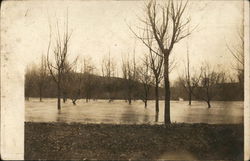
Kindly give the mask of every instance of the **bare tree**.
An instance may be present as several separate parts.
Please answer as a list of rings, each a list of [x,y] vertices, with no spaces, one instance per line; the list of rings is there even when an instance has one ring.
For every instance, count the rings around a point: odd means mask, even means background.
[[[192,96],[196,95],[194,94],[196,89],[199,85],[201,77],[201,72],[200,75],[194,74],[191,76],[189,72],[189,75],[186,69],[183,76],[179,76],[179,82],[184,88],[188,95],[188,101],[190,106],[192,101]]]
[[[152,72],[150,68],[150,64],[149,57],[147,56],[145,56],[142,64],[138,69],[139,73],[139,81],[142,83],[143,87],[143,91],[140,95],[140,97],[144,103],[145,108],[147,108],[147,102],[149,98],[149,96],[150,88],[153,82],[152,77]]]
[[[34,64],[32,65],[27,67],[25,73],[25,98],[28,102],[29,100],[29,99],[32,94],[32,89],[36,88],[35,87],[35,83],[37,78],[37,69],[35,65]]]
[[[168,0],[165,4],[159,3],[155,0],[150,0],[146,6],[146,17],[143,21],[150,29],[153,35],[153,39],[158,43],[159,53],[150,47],[144,37],[139,36],[133,31],[134,34],[148,47],[156,54],[163,57],[164,69],[164,77],[165,99],[165,111],[164,120],[165,124],[171,123],[170,118],[170,95],[169,70],[170,68],[169,57],[176,43],[177,43],[181,40],[186,37],[191,33],[186,29],[191,19],[184,20],[183,15],[188,2],[184,3],[182,1],[174,2],[172,0]]]
[[[126,101],[127,99],[130,105],[132,102],[133,93],[135,87],[135,82],[137,78],[138,73],[135,61],[135,57],[134,55],[132,62],[129,58],[129,57],[124,60],[123,58],[122,61],[122,65],[123,79],[124,77],[126,88],[125,86],[126,94]]]
[[[81,95],[83,88],[84,72],[84,66],[81,62],[77,64],[71,70],[68,74],[68,82],[70,86],[69,87],[68,91],[69,97],[74,105],[76,105],[77,100],[81,99]]]
[[[47,64],[50,74],[52,77],[57,86],[57,107],[59,111],[61,108],[61,95],[62,91],[63,75],[65,72],[65,70],[68,70],[71,68],[71,64],[70,63],[67,69],[66,68],[66,64],[69,62],[67,61],[69,52],[68,53],[69,42],[71,35],[68,31],[68,18],[67,16],[66,26],[63,35],[60,33],[58,23],[57,24],[57,32],[55,40],[55,45],[52,49],[53,53],[53,62],[50,58],[51,42],[51,24],[50,27],[50,32],[49,43],[47,51]]]
[[[192,101],[192,96],[194,92],[195,87],[196,87],[199,82],[200,78],[200,76],[195,76],[191,77],[190,70],[190,64],[189,51],[189,47],[187,44],[187,60],[184,72],[184,76],[183,77],[179,77],[179,79],[182,84],[186,90],[186,91],[188,94],[188,101],[190,106]]]
[[[198,85],[197,86],[197,92],[196,90],[195,96],[198,98],[200,98],[206,102],[209,108],[211,107],[211,103],[210,103],[214,96],[216,96],[216,94],[220,92],[216,91],[218,90],[220,84],[223,84],[225,81],[225,73],[221,72],[217,72],[214,68],[213,70],[208,63],[205,63],[201,68],[200,81]]]
[[[148,46],[149,52],[149,57],[150,67],[152,71],[154,76],[155,94],[155,102],[156,118],[156,122],[158,121],[159,109],[159,85],[163,78],[163,72],[162,68],[163,64],[163,56],[159,56],[159,53],[157,54],[152,51],[153,40],[152,37],[152,31],[151,33],[148,27],[147,27],[145,31],[146,31],[147,43],[149,47]]]
[[[82,92],[83,90],[83,94],[84,96],[85,94],[86,102],[89,102],[92,96],[92,94],[96,85],[95,83],[94,72],[95,68],[90,58],[84,58],[83,63],[84,73],[83,88]]]
[[[112,102],[113,100],[112,95],[114,91],[114,88],[113,79],[115,75],[115,64],[114,60],[110,58],[110,51],[108,57],[103,57],[102,64],[102,74],[105,79],[105,85],[108,92],[109,102]]]
[[[39,93],[40,102],[42,101],[43,93],[43,89],[46,88],[46,82],[48,78],[48,72],[46,60],[46,56],[44,55],[41,56],[41,61],[40,66],[38,70],[38,83],[37,81],[38,85]]]
[[[76,76],[72,74],[75,73],[77,68],[77,64],[78,58],[77,56],[72,63],[71,61],[71,65],[67,59],[66,62],[65,62],[61,77],[63,81],[61,83],[62,96],[63,102],[64,103],[66,102],[68,97],[72,97],[70,95],[71,90],[75,88],[72,87],[72,85],[74,86],[75,84],[72,84],[72,77],[74,77],[76,79],[78,79],[78,77],[75,77]]]
[[[132,87],[131,83],[132,79],[132,71],[130,62],[127,60],[122,59],[122,66],[123,78],[125,81],[125,86],[126,84],[125,90],[127,91],[126,94],[126,100],[128,100],[129,104],[131,104],[132,94]]]
[[[187,60],[186,73],[186,77],[185,75],[186,81],[185,86],[188,92],[188,95],[189,105],[191,105],[192,98],[192,94],[193,86],[191,85],[190,70],[190,66],[189,51],[187,47]]]
[[[243,97],[244,93],[244,37],[243,28],[238,34],[238,38],[239,42],[238,44],[233,46],[234,45],[229,46],[227,43],[227,48],[229,52],[234,58],[235,62],[234,61],[233,69],[234,69],[237,71],[237,75],[239,83],[241,88],[242,94]]]
[[[136,101],[138,99],[138,95],[137,97],[135,90],[136,91],[138,90],[138,86],[137,84],[139,80],[138,75],[139,77],[139,72],[138,67],[136,62],[137,62],[136,58],[135,57],[135,49],[134,47],[133,53],[132,66],[133,64],[132,69],[132,96],[134,101]]]

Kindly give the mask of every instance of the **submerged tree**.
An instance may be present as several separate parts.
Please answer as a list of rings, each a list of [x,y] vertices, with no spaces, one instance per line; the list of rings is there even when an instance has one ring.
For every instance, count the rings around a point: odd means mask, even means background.
[[[39,94],[40,102],[42,101],[43,93],[43,91],[46,87],[47,82],[46,82],[48,78],[48,71],[47,66],[46,59],[45,55],[42,55],[41,57],[41,61],[40,66],[38,70],[38,74],[37,78],[38,80],[37,84],[38,82],[38,86]]]
[[[154,49],[149,46],[147,42],[147,38],[142,37],[133,32],[140,40],[156,54],[163,57],[164,77],[165,99],[165,109],[164,120],[165,124],[171,123],[170,118],[170,84],[169,80],[170,64],[169,60],[170,56],[175,45],[181,40],[186,37],[190,34],[186,28],[190,21],[189,19],[184,20],[184,14],[187,4],[181,1],[175,2],[173,0],[169,0],[165,3],[158,2],[155,0],[150,0],[146,6],[146,18],[142,20],[148,27],[152,33],[152,37],[156,42],[158,46],[160,52],[159,53]]]
[[[150,30],[147,26],[146,30],[145,35],[147,39],[146,39],[149,51],[149,53],[145,55],[150,55],[148,56],[149,60],[149,64],[150,68],[151,69],[154,76],[155,94],[155,107],[156,117],[155,121],[157,122],[158,121],[159,109],[159,85],[163,78],[163,72],[162,68],[163,64],[163,56],[158,53],[157,54],[152,51],[153,47],[152,44],[153,46],[152,32],[150,32]],[[159,52],[159,50],[156,51]]]
[[[135,61],[135,56],[134,56],[132,61],[128,58],[124,60],[123,58],[122,61],[122,69],[123,77],[125,81],[125,87],[126,95],[125,93],[126,101],[127,99],[130,105],[131,105],[132,101],[132,98],[136,87],[135,86],[135,81],[137,80],[138,70],[137,72],[137,67]]]
[[[194,85],[193,87],[191,83],[190,70],[190,64],[189,51],[189,47],[187,44],[187,63],[185,69],[186,69],[185,74],[186,72],[185,79],[185,85],[184,85],[187,90],[188,94],[188,97],[189,105],[191,105],[192,97],[192,93]]]
[[[199,79],[199,84],[197,84],[197,89],[195,93],[195,96],[203,100],[207,103],[209,109],[211,106],[211,101],[219,92],[218,90],[220,85],[224,83],[225,81],[225,73],[223,72],[218,72],[214,69],[212,69],[208,63],[205,63],[201,68]]]
[[[72,89],[76,88],[74,82],[73,84],[72,79],[79,79],[73,75],[72,74],[77,72],[77,65],[78,57],[76,57],[74,61],[70,64],[68,60],[65,63],[64,68],[62,72],[62,76],[61,76],[63,81],[62,82],[61,87],[62,91],[62,95],[63,103],[64,103],[68,100],[66,99],[72,96],[70,92],[72,91]]]
[[[84,72],[83,87],[83,95],[85,96],[86,100],[86,102],[89,102],[92,96],[92,95],[94,92],[96,84],[96,82],[94,74],[95,67],[91,61],[91,59],[89,58],[84,58],[83,63]]]
[[[29,99],[32,94],[32,92],[36,85],[35,83],[37,78],[37,69],[35,65],[34,64],[32,65],[27,67],[25,73],[25,98],[28,102],[29,100]]]
[[[237,45],[232,45],[230,47],[227,43],[227,46],[229,53],[233,56],[234,60],[234,62],[233,69],[236,70],[238,79],[241,89],[242,93],[241,94],[243,98],[244,92],[244,37],[243,28],[238,34],[238,40],[239,40]]]
[[[73,62],[71,65],[68,60],[68,56],[69,52],[68,53],[69,42],[71,35],[68,31],[68,16],[66,22],[65,31],[62,33],[64,34],[60,33],[58,23],[56,28],[57,30],[57,32],[55,40],[55,46],[52,47],[52,55],[53,55],[52,59],[50,58],[51,52],[50,53],[51,47],[51,24],[50,27],[50,32],[49,43],[47,51],[47,64],[50,74],[52,77],[57,86],[57,107],[59,111],[61,108],[61,96],[62,90],[63,76],[64,72],[65,74],[66,66],[68,71],[72,66]],[[68,67],[67,65],[68,62]]]
[[[74,105],[76,105],[77,100],[81,99],[82,90],[83,90],[84,73],[84,67],[82,63],[80,62],[81,63],[76,64],[68,74],[68,82],[70,85],[67,91],[68,91],[69,97]]]
[[[188,101],[190,106],[192,101],[192,96],[194,92],[195,88],[199,82],[200,78],[198,75],[198,77],[196,76],[191,76],[190,69],[190,62],[189,51],[189,47],[187,44],[187,55],[186,64],[184,72],[184,76],[180,77],[179,78],[180,82],[183,86],[188,94]]]
[[[187,92],[189,105],[191,105],[192,100],[192,96],[196,95],[195,94],[195,91],[199,85],[200,80],[201,78],[201,74],[199,75],[192,75],[191,77],[190,73],[188,74],[186,70],[184,76],[179,76],[179,82],[185,90],[186,94]]]
[[[107,56],[103,58],[102,63],[102,74],[105,79],[105,82],[104,82],[106,89],[108,92],[109,103],[110,102],[114,101],[113,100],[113,96],[112,95],[114,91],[114,86],[113,79],[115,76],[115,63],[113,59],[111,59],[110,55],[110,51],[108,57]]]
[[[150,64],[149,59],[146,55],[144,59],[142,65],[138,68],[139,74],[138,72],[139,80],[142,83],[143,89],[141,92],[140,97],[144,103],[144,107],[146,108],[147,106],[147,102],[149,98],[149,96],[150,88],[153,82],[152,77],[152,73],[150,69]]]

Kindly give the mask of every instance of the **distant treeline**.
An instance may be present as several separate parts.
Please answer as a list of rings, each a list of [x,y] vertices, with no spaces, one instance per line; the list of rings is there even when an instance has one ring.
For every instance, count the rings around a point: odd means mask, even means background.
[[[81,74],[83,75],[82,80],[82,85],[80,93],[80,98],[85,99],[109,99],[111,98],[112,100],[117,99],[122,99],[126,100],[127,98],[127,80],[126,80],[122,78],[113,77],[109,79],[108,81],[106,77],[90,74]],[[26,98],[31,97],[40,97],[38,80],[36,78],[38,77],[33,77],[26,79],[25,88],[25,96]],[[51,77],[52,76],[46,76],[46,83],[44,83],[44,85],[42,97],[45,98],[57,98],[57,94],[56,85],[53,81]],[[139,82],[135,81],[134,80],[131,84],[132,88],[132,99],[140,99],[141,97],[140,93],[143,93],[143,84]],[[71,96],[71,89],[73,89],[75,85],[76,86],[81,86],[77,82],[70,84],[65,84],[67,85],[66,89],[63,90],[62,99],[63,97],[70,98]],[[150,86],[149,99],[154,99],[154,86],[152,85]],[[164,92],[162,88],[160,88],[159,92],[162,99],[164,96]],[[79,75],[79,72],[74,74]],[[27,80],[31,82],[29,84]]]
[[[217,101],[243,101],[244,99],[244,89],[242,84],[238,82],[232,82],[228,83],[221,83],[216,85],[213,89],[213,96],[212,100]],[[173,100],[177,100],[179,98],[183,98],[184,100],[188,100],[188,93],[184,87],[177,81],[171,89],[171,97]],[[204,93],[200,91],[202,87],[198,87],[194,89],[195,96],[194,94],[193,96],[193,100],[202,100]]]
[[[62,98],[65,100],[74,98],[73,93],[78,93],[78,99],[86,99],[87,102],[91,99],[104,99],[113,100],[117,99],[128,100],[127,95],[129,89],[127,87],[127,80],[122,78],[115,77],[109,78],[92,74],[84,73],[72,73],[75,75],[71,78],[82,77],[81,83],[76,78],[73,82],[66,82],[62,91]],[[43,78],[44,83],[42,88],[42,97],[39,88],[40,86],[38,77],[35,76],[35,73],[31,74],[32,73],[25,75],[25,96],[27,100],[30,97],[56,98],[57,98],[57,87],[51,76],[47,75]],[[213,92],[213,100],[224,101],[243,101],[243,87],[237,82],[232,83],[224,83],[218,84],[214,87]],[[181,98],[188,101],[188,93],[185,88],[180,81],[175,81],[171,87],[171,100],[178,100]],[[140,95],[145,92],[143,92],[143,84],[138,81],[132,81],[131,85],[132,89],[131,94],[132,100],[139,100],[144,96]],[[200,87],[197,87],[194,92],[197,94],[193,96],[193,100],[202,100],[202,92],[199,92]],[[152,100],[155,98],[154,91],[154,85],[150,85],[148,99]],[[162,101],[164,98],[164,89],[161,87],[159,87],[159,97]],[[74,91],[75,87],[78,87],[81,86],[80,90],[77,92]],[[83,85],[78,84],[80,83]]]

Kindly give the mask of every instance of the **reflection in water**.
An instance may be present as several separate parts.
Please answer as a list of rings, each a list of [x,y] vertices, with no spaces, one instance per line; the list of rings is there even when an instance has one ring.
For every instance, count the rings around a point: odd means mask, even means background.
[[[63,122],[63,120],[61,118],[62,113],[61,110],[59,110],[57,111],[56,120],[58,122]]]
[[[126,106],[125,106],[121,112],[120,121],[124,123],[134,122],[136,122],[134,123],[139,122],[139,118],[136,114],[136,109],[132,107],[134,106],[132,106],[128,105]]]
[[[155,115],[155,122],[158,122],[159,118],[159,112],[156,112]]]
[[[145,111],[143,115],[143,123],[150,123],[150,119],[151,121],[150,116],[149,112],[146,108]]]
[[[148,108],[145,109],[142,101],[136,101],[129,105],[125,102],[121,100],[117,100],[110,103],[106,100],[91,101],[87,103],[83,100],[79,101],[77,105],[73,106],[71,102],[69,101],[63,104],[62,108],[59,112],[56,107],[56,99],[46,99],[42,102],[37,101],[37,99],[31,99],[30,101],[26,101],[26,107],[25,111],[26,117],[26,121],[43,122],[70,122],[93,123],[103,123],[126,124],[139,124],[148,123],[152,124],[164,122],[164,102],[160,100],[160,112],[157,114],[155,111],[154,101],[148,101]],[[243,123],[243,102],[236,101],[234,102],[212,102],[212,108],[208,109],[205,103],[203,102],[194,101],[192,106],[188,106],[188,102],[182,101],[171,101],[171,107],[170,111],[171,115],[171,121],[174,122],[197,123],[210,123],[214,124],[231,123]]]

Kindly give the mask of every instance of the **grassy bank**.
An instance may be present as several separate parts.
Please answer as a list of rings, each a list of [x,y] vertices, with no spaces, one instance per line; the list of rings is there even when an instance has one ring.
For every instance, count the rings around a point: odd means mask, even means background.
[[[85,159],[101,159],[105,160],[110,159],[143,159],[157,159],[214,160],[243,160],[243,125],[219,125],[197,124],[172,124],[167,126],[161,125],[118,125],[96,124],[85,124],[47,123],[33,123],[27,122],[25,125],[25,159],[47,159],[51,160],[68,159],[80,160]]]

